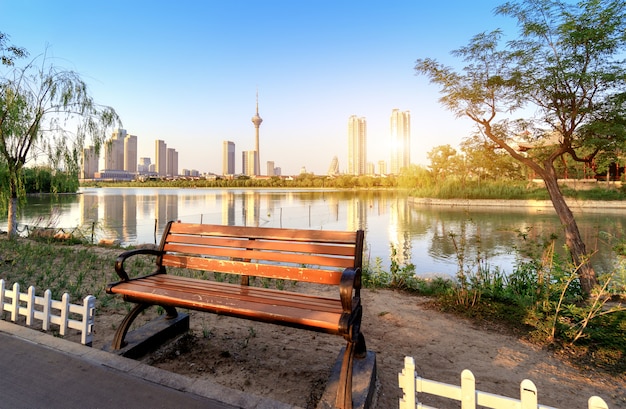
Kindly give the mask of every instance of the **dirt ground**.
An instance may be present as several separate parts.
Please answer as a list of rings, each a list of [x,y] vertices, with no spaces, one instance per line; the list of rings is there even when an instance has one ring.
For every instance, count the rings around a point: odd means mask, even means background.
[[[442,313],[430,307],[427,298],[386,290],[364,290],[362,294],[364,311],[362,331],[365,335],[368,349],[376,353],[378,381],[376,409],[397,408],[401,392],[398,386],[398,374],[402,369],[405,355],[415,358],[417,375],[425,378],[456,385],[460,385],[460,372],[469,368],[475,376],[478,390],[519,398],[519,384],[524,379],[531,379],[538,388],[539,404],[565,409],[587,408],[587,399],[595,394],[602,397],[611,408],[626,407],[626,375],[614,377],[603,374],[584,372],[556,357],[551,353],[486,325],[479,325],[452,315]],[[221,385],[274,399],[305,408],[313,408],[323,391],[332,366],[345,343],[340,337],[203,313],[191,312],[191,332],[141,360],[152,365],[173,372],[195,378],[205,378]],[[123,318],[122,313],[102,312],[96,318],[94,347],[101,347],[112,339],[114,329]],[[418,394],[420,402],[442,408],[459,408],[458,402]]]

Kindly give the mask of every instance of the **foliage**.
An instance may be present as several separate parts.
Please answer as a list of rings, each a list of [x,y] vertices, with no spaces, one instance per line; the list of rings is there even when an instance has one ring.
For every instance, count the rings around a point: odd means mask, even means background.
[[[0,63],[6,66],[10,66],[14,65],[15,60],[21,58],[25,57],[28,55],[27,51],[23,48],[8,44],[9,37],[4,33],[0,32]]]
[[[28,167],[23,169],[23,186],[25,194],[53,194],[76,193],[79,187],[79,180],[77,174],[71,174],[61,171],[54,171],[46,166],[41,166],[37,167]],[[8,192],[9,188],[9,173],[7,167],[0,164],[0,191]],[[8,197],[5,195],[0,195],[0,211],[6,212],[8,205]]]
[[[591,297],[586,300],[577,273],[577,267],[561,259],[555,251],[554,241],[557,237],[550,237],[544,240],[527,241],[525,232],[520,232],[522,246],[517,251],[521,256],[510,274],[489,267],[488,263],[479,253],[475,260],[467,260],[465,244],[467,240],[464,235],[450,234],[450,238],[454,242],[459,262],[456,285],[453,290],[439,298],[442,307],[476,318],[505,322],[523,331],[536,342],[568,348],[584,360],[586,355],[598,353],[602,358],[597,363],[613,371],[622,372],[626,370],[622,357],[626,354],[626,306],[621,305],[626,296],[625,290],[626,278],[621,267],[612,273],[601,277],[601,286],[595,287]]]
[[[531,188],[527,183],[519,181],[506,181],[506,180],[483,182],[476,180],[463,182],[452,179],[447,179],[436,185],[411,190],[410,195],[417,197],[448,199],[482,199],[505,200],[547,200],[548,196],[544,189],[536,186]]]
[[[575,265],[580,265],[579,276],[587,296],[598,280],[588,260],[586,248],[572,214],[558,185],[556,163],[562,163],[566,158],[591,165],[596,158],[605,162],[616,159],[626,140],[626,67],[623,62],[623,54],[626,49],[626,3],[622,0],[584,0],[575,5],[559,0],[520,0],[506,3],[496,8],[496,13],[516,20],[520,29],[518,37],[502,45],[503,32],[499,30],[477,34],[464,46],[452,52],[466,64],[459,72],[430,58],[417,59],[415,69],[441,88],[441,103],[458,116],[467,116],[476,124],[480,133],[496,148],[507,152],[512,158],[528,167],[532,173],[543,179],[555,209],[566,231],[566,242]],[[527,116],[529,111],[536,112],[534,116]]]
[[[389,271],[386,271],[382,265],[382,258],[376,257],[373,264],[366,262],[363,268],[362,277],[363,286],[367,288],[388,288],[413,292],[418,292],[425,295],[441,295],[449,292],[452,287],[452,282],[446,279],[438,277],[431,279],[422,278],[416,275],[414,264],[400,265],[397,261],[397,251],[393,245],[391,247],[391,262]]]
[[[51,169],[64,171],[68,179],[59,178],[52,186],[52,191],[57,191],[69,182],[79,171],[82,150],[88,136],[97,151],[105,138],[107,129],[119,123],[118,116],[112,108],[97,105],[89,94],[86,84],[76,72],[64,70],[54,65],[43,55],[32,60],[23,67],[13,67],[0,78],[0,153],[1,161],[8,169],[8,190],[3,190],[4,195],[8,195],[9,234],[15,237],[18,199],[25,194],[24,168],[27,162],[42,156],[46,158]],[[68,130],[75,126],[75,131]]]

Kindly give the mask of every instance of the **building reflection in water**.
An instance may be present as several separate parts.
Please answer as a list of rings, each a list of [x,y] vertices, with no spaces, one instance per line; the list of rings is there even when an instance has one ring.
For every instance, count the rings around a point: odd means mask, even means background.
[[[235,194],[231,191],[227,191],[221,194],[222,220],[222,225],[235,226]]]
[[[203,194],[194,193],[176,194],[176,191],[160,190],[142,192],[138,189],[114,194],[81,194],[80,203],[82,225],[95,224],[107,238],[115,238],[125,243],[157,242],[167,222],[171,220],[180,220],[193,223],[214,223],[226,225],[233,225],[299,228],[314,228],[351,231],[361,229],[366,231],[366,247],[383,247],[384,258],[394,257],[394,261],[401,265],[410,263],[412,254],[411,213],[405,198],[382,192],[351,193],[321,192],[298,194],[291,192],[234,191],[228,190]],[[369,217],[375,225],[369,226]]]
[[[390,200],[389,211],[389,224],[388,231],[390,244],[393,249],[390,255],[397,264],[401,265],[406,265],[411,263],[411,250],[412,244],[410,232],[411,221],[410,212],[406,200],[395,197]]]
[[[347,223],[346,230],[350,230],[364,229],[366,232],[366,246],[371,244],[374,240],[387,240],[387,243],[381,244],[389,246],[389,258],[393,260],[400,265],[411,264],[411,257],[412,243],[410,231],[411,215],[405,198],[396,195],[392,196],[384,194],[375,194],[367,196],[356,196],[346,201],[347,205]],[[384,215],[388,213],[387,217],[388,223],[386,227],[387,237],[372,237],[368,234],[370,226],[368,224],[368,215],[378,218]]]
[[[61,228],[73,228],[78,220],[85,236],[89,236],[94,225],[94,240],[107,239],[120,240],[123,245],[157,242],[167,222],[173,220],[197,223],[337,230],[365,229],[366,258],[382,258],[386,269],[391,256],[398,265],[415,264],[417,274],[444,272],[453,276],[458,268],[459,257],[455,244],[463,244],[464,262],[473,263],[480,258],[488,260],[490,264],[507,269],[516,262],[516,249],[520,247],[521,235],[528,238],[522,242],[541,242],[554,234],[558,235],[557,248],[562,248],[562,228],[554,212],[529,209],[493,208],[455,208],[411,204],[402,194],[384,191],[273,191],[160,189],[86,189],[71,203],[57,203],[55,198],[29,198],[29,205],[19,223],[28,224],[30,219],[49,218],[51,209],[60,211]],[[621,210],[577,213],[577,222],[587,243],[596,243],[598,252],[592,260],[600,271],[611,271],[616,260],[610,243],[598,242],[598,225],[615,237],[621,237],[626,225],[626,217]],[[0,221],[0,226],[6,225],[6,221]]]

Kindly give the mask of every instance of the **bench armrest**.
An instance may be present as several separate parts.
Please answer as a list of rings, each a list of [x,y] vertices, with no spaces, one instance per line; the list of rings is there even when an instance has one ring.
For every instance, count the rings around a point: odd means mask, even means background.
[[[354,269],[350,268],[346,268],[342,274],[340,284],[340,295],[343,311],[344,313],[351,314],[357,305],[353,305],[353,297],[359,304],[360,302],[361,274],[361,268]]]
[[[115,263],[115,270],[118,275],[122,281],[128,281],[129,277],[124,267],[124,262],[129,258],[136,255],[141,255],[141,254],[158,256],[161,255],[161,251],[154,249],[137,249],[133,250],[130,250],[123,253],[118,256]]]

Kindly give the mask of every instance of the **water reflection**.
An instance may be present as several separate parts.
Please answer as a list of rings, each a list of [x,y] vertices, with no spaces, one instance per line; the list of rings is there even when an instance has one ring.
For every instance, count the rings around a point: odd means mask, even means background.
[[[551,209],[501,208],[467,208],[447,206],[429,206],[409,204],[405,196],[397,192],[373,191],[323,191],[168,189],[103,188],[82,190],[82,194],[61,196],[53,200],[48,196],[30,197],[19,217],[20,224],[42,224],[42,220],[54,218],[50,223],[66,228],[80,227],[84,231],[95,230],[95,239],[118,239],[124,244],[156,243],[166,223],[170,220],[198,223],[334,230],[349,230],[364,229],[366,233],[366,258],[372,262],[380,256],[384,268],[388,268],[391,256],[400,265],[414,263],[418,274],[442,273],[452,275],[456,273],[458,256],[462,256],[465,264],[472,264],[479,259],[487,259],[492,266],[498,266],[509,272],[521,246],[554,233],[562,237],[558,219]],[[626,220],[626,216],[618,212],[577,214],[577,221],[590,250],[599,250],[593,261],[600,270],[610,270],[615,259],[608,244],[600,239],[603,233],[621,236]],[[0,221],[0,228],[6,229],[6,219]]]

